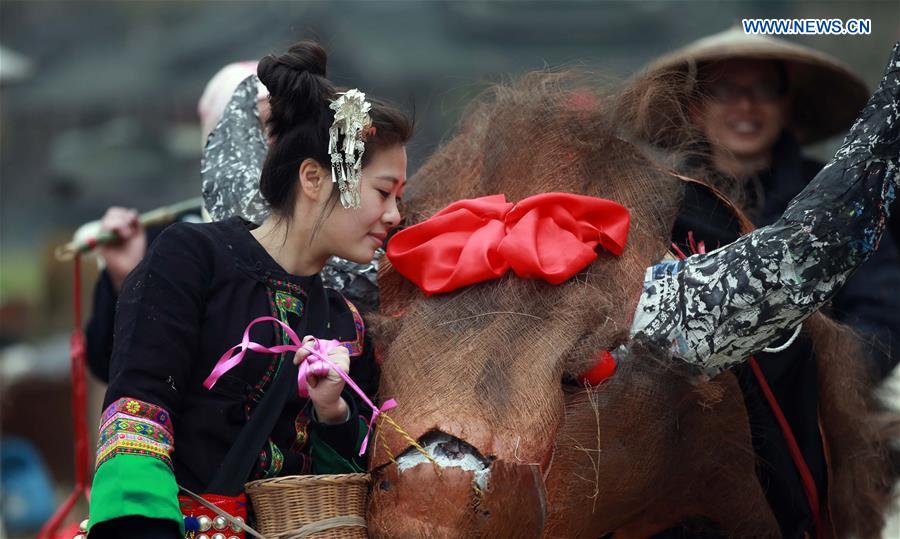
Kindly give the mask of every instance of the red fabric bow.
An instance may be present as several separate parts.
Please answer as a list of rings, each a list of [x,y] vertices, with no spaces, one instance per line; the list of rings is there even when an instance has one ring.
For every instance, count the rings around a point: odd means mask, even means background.
[[[595,249],[598,244],[618,256],[624,248],[630,222],[629,212],[625,207],[605,199],[566,193],[546,193],[526,198],[517,204],[509,203],[502,194],[457,201],[423,222],[400,231],[389,242],[387,256],[396,270],[428,294],[448,292],[464,286],[501,277],[509,268],[522,278],[539,278],[554,284],[563,283],[597,258]]]

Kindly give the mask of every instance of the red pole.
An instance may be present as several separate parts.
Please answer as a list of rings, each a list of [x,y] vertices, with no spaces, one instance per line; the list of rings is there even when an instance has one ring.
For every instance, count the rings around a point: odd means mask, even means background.
[[[70,348],[72,386],[72,407],[75,441],[75,488],[67,499],[44,525],[38,534],[38,539],[51,539],[76,502],[82,492],[89,501],[88,471],[90,464],[90,457],[88,449],[87,422],[87,400],[85,362],[85,339],[82,327],[81,288],[80,256],[76,255],[73,261],[74,265],[73,294],[75,328],[71,336]]]

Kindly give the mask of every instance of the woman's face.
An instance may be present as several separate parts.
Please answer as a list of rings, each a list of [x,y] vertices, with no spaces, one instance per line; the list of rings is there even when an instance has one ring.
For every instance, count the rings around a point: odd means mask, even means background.
[[[368,263],[373,259],[375,250],[382,246],[390,230],[399,224],[401,217],[398,207],[406,182],[407,154],[403,145],[398,145],[379,149],[372,160],[361,170],[360,189],[360,207],[356,209],[346,209],[339,202],[324,222],[319,234],[323,250],[333,255],[358,263]],[[331,183],[331,189],[338,189],[337,183]]]
[[[706,97],[698,104],[694,114],[694,120],[703,132],[710,143],[730,153],[739,159],[753,159],[768,155],[786,124],[787,99],[783,94],[776,66],[771,62],[756,60],[729,60],[714,66],[705,89]]]

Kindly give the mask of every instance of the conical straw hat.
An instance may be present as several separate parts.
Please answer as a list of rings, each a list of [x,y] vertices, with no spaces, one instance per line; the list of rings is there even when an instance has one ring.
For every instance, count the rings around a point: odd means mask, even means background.
[[[656,74],[666,71],[685,73],[690,84],[696,83],[697,65],[729,59],[748,59],[781,60],[787,67],[789,94],[792,99],[792,114],[788,124],[795,136],[803,143],[812,143],[846,131],[868,99],[869,91],[864,81],[845,64],[826,54],[807,47],[769,36],[746,34],[739,26],[731,29],[703,38],[654,61],[643,70],[641,74]]]

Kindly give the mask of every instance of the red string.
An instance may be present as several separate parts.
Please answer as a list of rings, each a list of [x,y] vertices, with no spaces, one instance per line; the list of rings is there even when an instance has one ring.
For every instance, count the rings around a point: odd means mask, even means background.
[[[749,360],[750,366],[778,423],[783,436],[788,445],[789,451],[799,474],[810,507],[817,539],[823,539],[824,531],[822,527],[819,508],[819,499],[815,483],[811,473],[803,457],[789,424],[768,384],[756,359],[751,356]]]
[[[85,339],[82,327],[80,255],[76,254],[73,263],[73,301],[75,326],[70,341],[71,374],[72,378],[72,407],[75,441],[75,488],[65,501],[39,531],[37,539],[49,539],[53,537],[60,525],[74,506],[81,492],[89,500],[88,472],[90,464],[90,458],[88,450],[87,421],[86,413],[87,407],[86,375],[85,370]]]
[[[679,247],[675,242],[671,242],[671,246],[675,252],[680,261],[688,257]]]
[[[819,509],[819,499],[815,483],[803,457],[792,431],[788,423],[755,358],[751,356],[749,360],[750,366],[778,423],[783,436],[788,445],[789,451],[799,474],[810,507],[817,538],[822,539],[825,535],[822,527]],[[702,254],[706,252],[704,242],[695,243],[693,232],[688,231],[688,245],[692,252]],[[687,257],[673,241],[672,246],[681,260]]]

